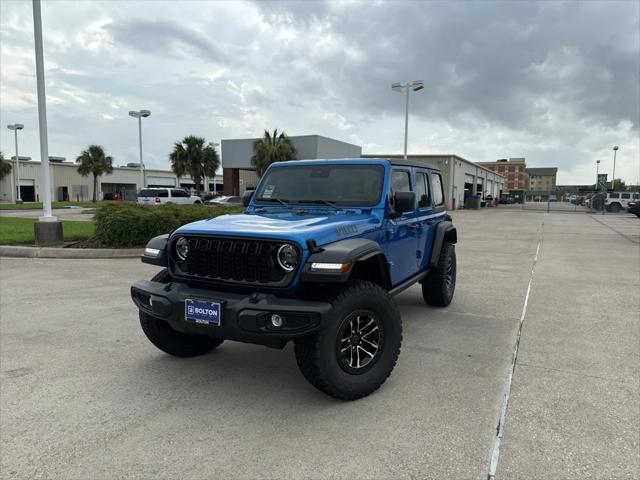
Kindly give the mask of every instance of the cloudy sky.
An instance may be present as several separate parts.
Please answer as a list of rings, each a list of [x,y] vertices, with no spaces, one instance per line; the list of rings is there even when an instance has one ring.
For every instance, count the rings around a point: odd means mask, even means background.
[[[89,143],[102,143],[118,165],[137,160],[137,125],[126,113],[131,109],[149,108],[153,113],[143,124],[145,159],[148,166],[166,168],[172,143],[186,134],[204,135],[209,141],[257,136],[266,128],[280,128],[290,135],[319,134],[362,145],[365,153],[393,153],[402,152],[404,104],[402,96],[390,90],[391,82],[424,79],[425,89],[411,97],[409,153],[454,153],[474,161],[489,161],[505,157],[526,157],[529,166],[559,166],[559,183],[593,183],[596,158],[603,161],[601,170],[611,171],[613,145],[620,145],[615,176],[634,183],[640,176],[640,1],[576,2],[256,2],[169,2],[133,1],[83,2],[43,1],[43,19],[50,154],[74,159]],[[20,135],[21,153],[39,159],[31,2],[3,0],[0,6],[0,83],[1,151],[13,152],[13,138],[4,125],[16,122],[26,124]]]

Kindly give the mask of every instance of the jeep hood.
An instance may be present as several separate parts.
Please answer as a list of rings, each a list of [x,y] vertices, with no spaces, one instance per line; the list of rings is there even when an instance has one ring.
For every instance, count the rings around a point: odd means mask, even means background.
[[[312,239],[320,245],[355,236],[359,236],[380,227],[382,217],[376,211],[366,210],[362,212],[311,212],[300,214],[293,211],[266,213],[246,213],[220,216],[215,218],[195,222],[182,226],[173,233],[205,235],[217,235],[262,238],[288,239],[298,242],[304,247],[307,240]]]

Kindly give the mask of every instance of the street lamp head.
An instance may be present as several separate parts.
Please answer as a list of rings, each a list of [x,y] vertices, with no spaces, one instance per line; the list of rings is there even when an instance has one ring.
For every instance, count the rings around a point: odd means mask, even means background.
[[[616,151],[620,148],[618,146],[614,146],[613,149],[615,151]]]
[[[414,91],[418,91],[424,88],[424,84],[422,80],[416,80],[412,82],[411,86]]]
[[[600,160],[597,160],[596,163],[599,164],[600,162]]]
[[[7,125],[7,128],[11,130],[20,130],[24,128],[24,125],[22,124],[15,124],[11,125]]]
[[[392,90],[398,92],[402,92],[404,87],[403,86],[401,83],[393,83],[392,86]]]
[[[136,118],[141,118],[141,117],[145,118],[149,116],[150,116],[151,112],[148,110],[141,110],[139,111],[129,111],[129,116]]]

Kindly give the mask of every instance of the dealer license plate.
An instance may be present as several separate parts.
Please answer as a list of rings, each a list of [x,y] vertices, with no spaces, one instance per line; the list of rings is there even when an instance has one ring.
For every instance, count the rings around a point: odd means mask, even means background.
[[[219,303],[190,299],[185,299],[185,320],[203,324],[217,326],[221,326],[221,307]]]

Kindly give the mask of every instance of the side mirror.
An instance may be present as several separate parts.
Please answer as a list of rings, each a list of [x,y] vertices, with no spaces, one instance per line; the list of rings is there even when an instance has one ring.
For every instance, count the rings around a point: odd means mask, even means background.
[[[242,203],[244,207],[247,207],[249,204],[251,200],[254,193],[254,190],[249,190],[245,191],[242,197]]]
[[[394,209],[397,215],[401,215],[401,214],[414,211],[416,207],[416,197],[414,192],[394,192]]]

